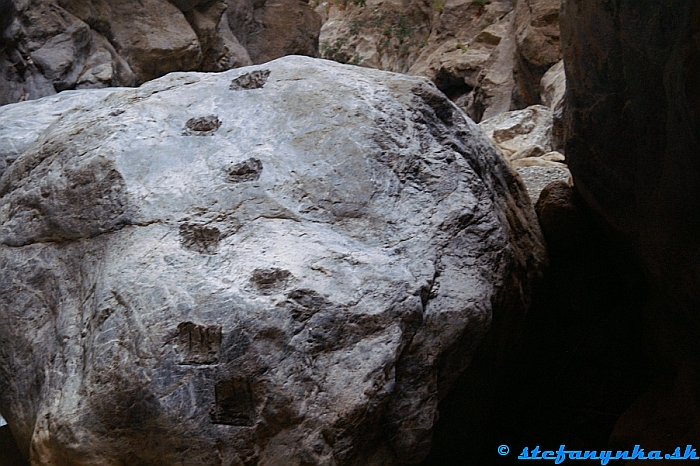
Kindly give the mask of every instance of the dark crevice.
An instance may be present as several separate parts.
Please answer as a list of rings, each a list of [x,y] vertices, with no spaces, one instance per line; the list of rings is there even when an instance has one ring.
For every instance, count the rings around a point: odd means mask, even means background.
[[[449,99],[453,101],[467,94],[473,90],[473,87],[468,85],[465,81],[464,77],[452,75],[444,69],[440,69],[435,78],[434,82],[438,89],[444,93]]]
[[[29,462],[24,460],[17,445],[8,424],[0,427],[0,466],[29,466]]]

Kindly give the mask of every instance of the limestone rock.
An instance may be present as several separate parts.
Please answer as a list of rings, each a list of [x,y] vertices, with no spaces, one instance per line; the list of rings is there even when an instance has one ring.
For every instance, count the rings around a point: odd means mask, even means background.
[[[82,107],[88,107],[105,98],[103,92],[111,93],[110,89],[102,91],[84,92],[65,91],[61,94],[43,98],[40,102],[31,101],[18,105],[8,105],[2,109],[3,115],[2,125],[3,129],[0,135],[0,175],[18,158],[34,144],[44,130],[64,115]],[[31,118],[26,117],[31,114]]]
[[[50,4],[39,2],[27,2],[14,11],[15,18],[5,32],[7,40],[0,52],[0,66],[2,70],[0,90],[0,104],[50,95],[62,90],[74,87],[88,57],[91,46],[91,38],[90,29],[84,22],[62,9]]]
[[[566,82],[564,70],[564,62],[561,60],[554,65],[544,74],[540,83],[540,92],[542,104],[548,107],[554,112],[558,109],[562,108],[564,100],[566,88]]]
[[[120,0],[108,2],[104,0],[32,0],[17,3],[17,8],[10,1],[0,4],[2,20],[0,38],[0,105],[47,96],[63,90],[135,85],[171,71],[187,70],[220,71],[252,64],[247,52],[238,42],[228,24],[228,16],[224,14],[227,6],[223,0],[200,2],[173,2],[183,7],[183,12],[165,0]]]
[[[321,27],[321,20],[318,14],[305,2],[298,0],[227,0],[227,12],[229,24],[241,45],[245,47],[253,63],[263,63],[287,55],[302,55],[314,57],[318,56],[319,35]]]
[[[515,167],[527,188],[529,196],[533,203],[537,202],[543,189],[552,182],[560,180],[564,181],[568,181],[571,175],[568,169],[556,167],[544,167],[535,166],[531,167]]]
[[[551,151],[552,113],[547,107],[537,105],[521,110],[507,112],[483,121],[479,125],[484,132],[496,145],[508,159],[524,157],[528,155],[533,156],[539,156]]]
[[[515,48],[513,15],[508,14],[513,9],[511,0],[497,0],[484,3],[470,0],[428,2],[417,0],[410,1],[392,0],[368,0],[364,7],[352,2],[323,2],[316,8],[325,16],[320,38],[322,56],[341,62],[428,77],[476,121],[510,109],[513,84],[512,73]]]
[[[196,69],[202,60],[202,48],[194,31],[180,11],[166,0],[142,0],[138,2],[131,0],[113,0],[109,2],[96,2],[94,8],[99,14],[99,18],[105,18],[114,44],[118,47],[122,56],[127,60],[140,82],[146,81],[163,75],[172,71]]]
[[[540,81],[547,70],[562,59],[560,44],[559,20],[560,0],[520,0],[516,2],[515,13],[516,26],[515,37],[517,47],[516,60],[514,71],[516,84],[514,100],[515,108],[520,108],[530,105],[541,103],[539,90]]]
[[[553,114],[552,147],[556,150],[563,151],[565,141],[563,111],[566,88],[566,80],[563,59],[547,71],[540,82],[540,93],[543,104],[551,109]]]
[[[480,130],[426,80],[302,57],[288,57],[260,66],[213,74],[173,73],[137,88],[65,92],[46,99],[0,107],[0,142],[19,153],[0,180],[0,373],[0,411],[14,432],[19,448],[34,464],[265,465],[388,465],[417,462],[427,454],[438,405],[490,330],[491,316],[525,312],[531,287],[546,259],[541,234],[523,184]]]

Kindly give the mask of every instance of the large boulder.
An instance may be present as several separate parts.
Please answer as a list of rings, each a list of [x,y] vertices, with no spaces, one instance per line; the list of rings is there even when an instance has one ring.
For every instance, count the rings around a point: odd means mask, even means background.
[[[566,100],[565,105],[566,153],[577,191],[588,209],[628,254],[627,261],[639,267],[639,292],[636,319],[647,338],[648,351],[657,363],[654,371],[659,380],[620,420],[616,433],[618,441],[627,445],[640,444],[662,449],[700,441],[700,419],[697,414],[698,382],[700,375],[700,213],[700,19],[700,3],[686,1],[618,0],[614,5],[590,0],[565,0],[561,8],[562,43],[566,70]]]
[[[469,120],[427,80],[302,57],[287,57],[267,64],[218,74],[175,73],[133,89],[78,91],[0,108],[0,142],[21,152],[0,177],[0,407],[22,452],[36,464],[263,465],[387,465],[418,462],[428,453],[439,404],[490,330],[493,316],[523,315],[545,259],[542,236],[522,183],[475,124]]]

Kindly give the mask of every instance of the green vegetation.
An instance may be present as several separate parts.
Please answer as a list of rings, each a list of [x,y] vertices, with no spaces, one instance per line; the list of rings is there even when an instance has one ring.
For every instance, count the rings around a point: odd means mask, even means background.
[[[494,24],[493,21],[490,20],[481,26],[481,30],[483,31],[484,30],[490,26]]]
[[[432,9],[441,13],[444,11],[446,0],[432,0],[431,7]]]
[[[468,47],[460,42],[459,41],[456,45],[456,49],[460,50],[463,52],[461,53],[466,53],[468,49]]]
[[[328,41],[323,41],[320,45],[320,51],[323,58],[339,61],[338,58],[341,53],[341,49],[347,42],[347,38],[340,37],[335,40],[332,44]]]
[[[351,57],[345,52],[341,50],[348,42],[347,38],[341,37],[332,42],[324,41],[320,44],[320,50],[322,58],[333,60],[344,64],[359,65],[363,59],[360,55],[356,54]]]
[[[349,20],[348,28],[349,26],[349,31],[350,35],[355,36],[357,36],[362,29],[364,25],[364,22],[358,19],[354,19],[350,21]]]
[[[336,6],[341,10],[345,10],[349,2],[349,0],[330,0],[330,3]],[[351,0],[352,4],[353,4],[357,6],[364,7],[366,6],[366,0]],[[321,0],[317,0],[315,1],[319,1]]]

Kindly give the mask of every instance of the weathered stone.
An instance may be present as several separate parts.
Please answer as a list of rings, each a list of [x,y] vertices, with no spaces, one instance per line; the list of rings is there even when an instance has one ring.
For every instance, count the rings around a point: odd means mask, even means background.
[[[108,40],[93,30],[92,31],[92,47],[88,58],[75,86],[76,89],[99,88],[113,86],[132,86],[136,84],[137,80],[128,64],[115,50]]]
[[[314,57],[318,56],[319,36],[321,25],[320,17],[307,3],[297,0],[227,0],[227,12],[229,24],[241,45],[245,47],[253,63],[263,63],[287,55],[304,55]]]
[[[46,96],[74,86],[86,60],[91,46],[91,35],[87,25],[71,14],[54,5],[35,1],[23,4],[14,12],[16,19],[10,28],[5,30],[6,41],[0,52],[0,66],[3,72],[0,88],[0,104]]]
[[[549,167],[566,168],[566,164],[559,162],[545,159],[542,157],[529,157],[511,161],[511,166],[516,167],[533,167],[531,166]]]
[[[513,8],[511,0],[498,0],[485,3],[470,0],[442,2],[387,0],[370,0],[363,6],[348,2],[324,2],[316,8],[325,17],[320,39],[322,57],[337,61],[427,77],[477,121],[511,109],[511,96],[514,84],[513,73],[515,46],[514,15],[508,14]]]
[[[543,105],[549,107],[552,111],[553,117],[552,140],[552,148],[559,151],[563,151],[565,142],[563,111],[566,88],[566,83],[563,59],[548,70],[542,78],[540,85],[540,92]]]
[[[542,191],[536,204],[537,214],[550,250],[555,249],[557,254],[575,251],[582,248],[584,244],[591,241],[595,231],[589,217],[582,208],[576,194],[569,183],[563,180],[557,180],[547,185]]]
[[[529,196],[533,203],[539,199],[541,191],[549,184],[554,181],[561,180],[566,181],[571,177],[569,170],[565,168],[549,167],[515,167],[527,188]]]
[[[202,48],[195,33],[181,12],[166,0],[142,0],[138,2],[131,0],[115,0],[109,2],[103,10],[113,36],[113,42],[119,49],[121,54],[127,61],[141,83],[173,71],[186,71],[196,69],[203,60]]]
[[[518,0],[515,7],[516,39],[517,48],[514,75],[516,85],[514,99],[515,109],[541,103],[539,90],[542,77],[548,69],[562,59],[560,44],[559,19],[560,0]]]
[[[264,465],[386,465],[417,462],[428,453],[439,399],[445,396],[489,331],[492,317],[525,312],[532,283],[545,261],[542,237],[523,185],[480,130],[426,80],[300,57],[288,57],[262,66],[217,74],[174,73],[134,89],[78,91],[0,108],[0,142],[10,143],[10,131],[21,154],[0,178],[0,372],[0,410],[12,428],[20,448],[35,464]],[[262,87],[231,89],[231,82],[256,72],[267,76]],[[193,129],[216,130],[205,138],[182,134],[189,120]],[[16,136],[16,127],[33,127],[31,134]]]
[[[237,67],[250,65],[252,62],[247,52],[240,44],[231,31],[228,22],[228,16],[224,13],[227,7],[225,0],[212,1],[198,7],[193,7],[186,10],[186,18],[197,35],[203,54],[202,64],[197,68],[202,71],[222,71]]]
[[[523,157],[533,153],[540,155],[551,151],[552,119],[552,113],[547,107],[536,105],[524,109],[504,113],[483,121],[479,125],[484,132],[496,145],[508,159],[512,159],[519,152]]]

